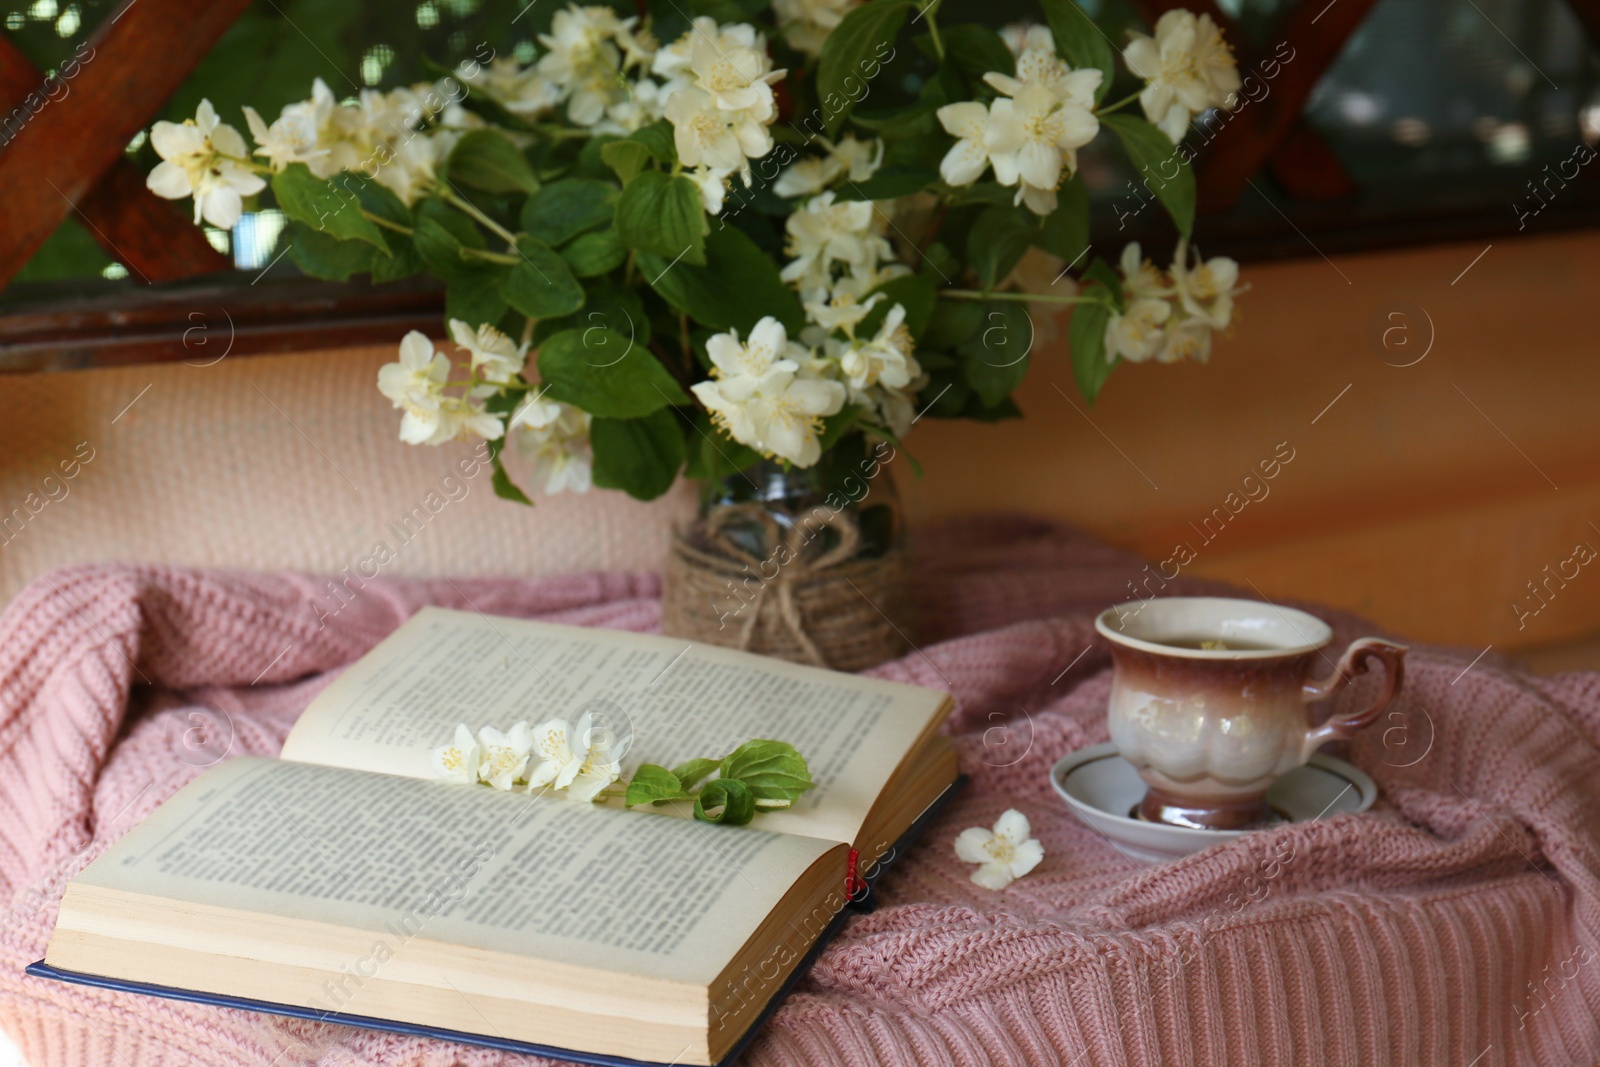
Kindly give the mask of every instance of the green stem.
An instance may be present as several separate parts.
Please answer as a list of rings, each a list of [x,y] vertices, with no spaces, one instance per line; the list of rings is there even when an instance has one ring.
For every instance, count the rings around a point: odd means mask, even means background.
[[[514,266],[523,262],[520,256],[507,253],[499,253],[487,250],[464,247],[461,250],[461,255],[466,258],[470,258],[498,264]]]
[[[1102,302],[1093,297],[1067,296],[1008,291],[1004,292],[987,292],[957,289],[940,290],[939,296],[951,299],[977,301],[995,300],[1034,303],[1072,304]]]
[[[366,210],[362,209],[361,214],[368,220],[381,227],[409,236],[413,233],[413,229]]]
[[[1138,99],[1143,90],[1139,90],[1111,104],[1096,108],[1096,115],[1106,115],[1117,111]]]
[[[440,190],[442,199],[454,206],[483,225],[514,248],[516,244],[516,236],[502,226],[447,186]],[[511,262],[517,261],[514,257]]]

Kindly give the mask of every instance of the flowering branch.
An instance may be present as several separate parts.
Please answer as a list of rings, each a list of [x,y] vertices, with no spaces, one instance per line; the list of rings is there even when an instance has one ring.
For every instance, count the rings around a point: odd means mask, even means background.
[[[434,770],[440,778],[461,784],[483,784],[506,792],[523,785],[528,792],[554,790],[582,803],[622,798],[627,806],[656,805],[676,800],[693,801],[694,818],[713,823],[744,826],[757,812],[786,809],[814,786],[805,759],[788,743],[760,739],[748,741],[721,759],[695,758],[672,769],[645,763],[623,785],[620,762],[629,740],[616,737],[586,714],[574,725],[556,718],[535,727],[523,720],[505,732],[486,726],[475,735],[466,724],[458,724],[451,742],[433,751]]]

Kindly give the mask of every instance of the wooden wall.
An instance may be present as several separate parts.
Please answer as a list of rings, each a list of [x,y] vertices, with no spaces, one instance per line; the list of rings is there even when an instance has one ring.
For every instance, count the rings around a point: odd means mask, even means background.
[[[927,475],[900,480],[913,518],[1012,508],[1058,516],[1163,561],[1185,541],[1194,552],[1183,572],[1254,584],[1267,597],[1303,597],[1352,608],[1417,639],[1510,650],[1578,650],[1563,660],[1599,666],[1600,558],[1585,566],[1573,558],[1579,544],[1600,548],[1600,232],[1339,257],[1331,262],[1308,247],[1307,259],[1249,266],[1234,336],[1220,339],[1209,365],[1123,366],[1090,410],[1074,390],[1063,344],[1040,337],[1019,401],[1028,418],[991,427],[923,421],[908,442]],[[1294,455],[1270,481],[1243,481],[1284,442]]]

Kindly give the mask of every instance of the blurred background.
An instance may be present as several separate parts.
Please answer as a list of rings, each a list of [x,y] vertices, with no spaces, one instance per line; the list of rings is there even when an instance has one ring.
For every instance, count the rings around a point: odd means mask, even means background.
[[[1592,342],[1600,167],[1588,165],[1600,136],[1600,0],[1194,0],[1218,20],[1237,54],[1249,104],[1199,119],[1200,250],[1238,258],[1250,291],[1208,366],[1124,367],[1090,410],[1071,387],[1061,324],[1040,316],[1021,420],[987,426],[922,424],[909,446],[926,473],[899,479],[913,521],[1013,509],[1073,522],[1161,562],[1186,545],[1185,572],[1223,577],[1265,595],[1339,603],[1409,636],[1522,655],[1548,667],[1600,662],[1600,577],[1570,576],[1580,547],[1600,544],[1600,437],[1593,433],[1600,383]],[[230,231],[199,228],[141,187],[156,158],[145,131],[157,116],[182,121],[206,97],[235,125],[246,102],[270,117],[322,77],[338,95],[429,79],[466,54],[530,57],[556,5],[497,0],[352,3],[339,0],[239,0],[187,8],[178,0],[119,6],[106,0],[0,2],[0,274],[0,360],[13,416],[0,425],[0,511],[8,512],[75,448],[95,453],[69,500],[7,536],[0,554],[0,597],[55,564],[114,556],[220,565],[337,567],[364,551],[383,519],[406,509],[448,465],[448,456],[400,447],[371,375],[407,329],[439,330],[441,293],[416,279],[376,286],[301,278],[280,243],[284,220],[265,192]],[[521,511],[481,493],[457,509],[397,566],[400,574],[656,565],[664,528],[689,505],[684,494],[646,506],[599,493]],[[1175,236],[1101,140],[1081,161],[1094,201],[1093,245],[1109,259],[1130,238],[1163,263]],[[119,64],[112,90],[86,105],[94,126],[27,130],[25,99],[50,74],[71,92],[74,73]],[[1162,0],[1085,0],[1085,10],[1114,42],[1174,5]],[[1296,456],[1263,500],[1236,515],[1223,504],[1244,474],[1282,445]],[[940,20],[1007,24],[1037,16],[1027,0],[949,0]],[[890,67],[884,92],[914,94],[923,76],[914,53]],[[152,71],[176,88],[149,100]]]

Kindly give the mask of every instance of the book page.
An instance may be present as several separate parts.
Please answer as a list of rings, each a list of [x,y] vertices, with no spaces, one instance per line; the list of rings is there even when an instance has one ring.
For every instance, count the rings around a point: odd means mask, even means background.
[[[674,638],[549,624],[426,607],[321,693],[298,722],[283,748],[283,758],[419,777],[433,777],[431,750],[449,741],[457,723],[506,729],[519,720],[577,719],[586,712],[605,716],[613,730],[632,731],[632,744],[622,760],[625,775],[644,761],[670,767],[694,757],[721,757],[752,737],[787,741],[804,754],[817,785],[788,810],[756,817],[756,826],[854,843],[864,820],[900,761],[941,721],[948,696],[942,692],[817,669]]]
[[[369,931],[395,955],[414,937],[675,982],[710,984],[829,844],[808,838],[643,816],[576,802],[245,756],[222,764],[185,788],[82,872],[75,882],[164,899]]]

